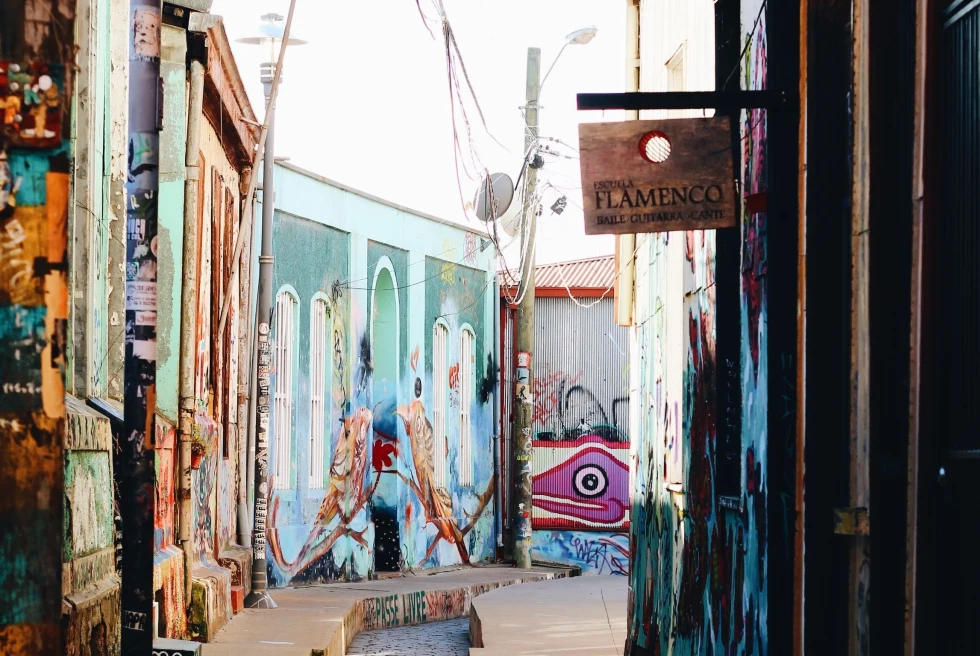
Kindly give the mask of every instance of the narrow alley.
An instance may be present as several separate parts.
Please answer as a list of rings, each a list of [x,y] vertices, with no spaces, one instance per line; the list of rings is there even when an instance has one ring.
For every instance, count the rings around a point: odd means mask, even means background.
[[[393,656],[402,654],[631,656],[980,655],[980,523],[971,520],[980,480],[980,0],[0,0],[0,654],[15,656]]]

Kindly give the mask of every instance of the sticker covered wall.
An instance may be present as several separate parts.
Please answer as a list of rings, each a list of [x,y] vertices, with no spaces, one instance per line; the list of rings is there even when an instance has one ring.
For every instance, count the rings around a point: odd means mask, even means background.
[[[68,147],[72,85],[73,40],[48,39],[47,34],[74,34],[74,16],[68,4],[55,11],[40,11],[33,2],[4,4],[0,14],[4,35],[0,42],[0,350],[4,355],[0,368],[0,476],[5,485],[0,500],[0,608],[0,653],[62,653],[61,609],[63,540],[65,375],[68,308],[68,225],[71,152]]]

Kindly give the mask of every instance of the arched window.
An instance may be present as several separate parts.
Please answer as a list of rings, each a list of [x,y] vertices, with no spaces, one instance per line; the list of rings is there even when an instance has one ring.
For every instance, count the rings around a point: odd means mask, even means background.
[[[464,486],[473,486],[473,469],[471,445],[472,438],[471,423],[471,406],[473,401],[475,353],[476,338],[472,328],[465,325],[460,332],[459,369],[459,408],[460,412],[459,423],[459,485]]]
[[[447,413],[449,384],[448,377],[448,342],[449,332],[448,327],[443,321],[439,321],[434,325],[433,340],[433,399],[434,405],[433,416],[434,420],[433,431],[433,451],[432,455],[435,483],[437,487],[446,487],[448,460]]]
[[[311,391],[310,404],[310,444],[309,489],[320,489],[324,488],[324,453],[326,426],[329,414],[329,385],[332,351],[329,344],[329,323],[327,298],[321,293],[317,293],[312,300],[310,314],[310,387]]]
[[[292,487],[290,482],[295,400],[295,361],[298,326],[296,320],[299,308],[298,298],[292,288],[284,288],[277,294],[275,314],[275,332],[274,336],[275,352],[274,433],[276,458],[274,489],[288,489]]]

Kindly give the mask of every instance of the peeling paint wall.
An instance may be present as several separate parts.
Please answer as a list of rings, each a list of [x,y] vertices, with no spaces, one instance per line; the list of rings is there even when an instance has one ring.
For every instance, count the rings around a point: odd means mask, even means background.
[[[72,289],[71,340],[70,345],[67,390],[80,398],[104,396],[107,384],[108,310],[109,187],[106,172],[109,164],[108,95],[109,49],[100,46],[109,38],[109,0],[81,0],[77,6],[78,73],[74,101],[72,212],[70,216],[71,252],[70,284]]]
[[[61,615],[64,503],[65,376],[69,335],[69,236],[72,99],[74,95],[74,3],[51,3],[31,0],[0,3],[0,22],[5,36],[0,40],[0,98],[5,108],[0,120],[0,292],[0,460],[0,614],[0,654],[62,653]]]
[[[178,28],[162,25],[161,72],[164,84],[163,130],[160,136],[158,257],[157,392],[157,412],[172,421],[177,421],[178,395],[178,370],[180,343],[180,293],[182,270],[184,183],[185,176],[184,155],[186,144],[187,109],[186,74],[186,32]]]
[[[108,228],[110,235],[107,253],[107,366],[106,370],[108,398],[118,401],[123,399],[125,305],[124,272],[126,254],[125,209],[125,184],[127,172],[128,127],[128,31],[123,29],[109,29],[108,37],[105,41],[110,51],[108,78],[109,87],[107,113],[109,144]],[[129,0],[109,0],[110,13],[109,22],[110,26],[129,25]]]
[[[116,571],[115,552],[115,531],[112,488],[113,473],[112,436],[108,419],[87,408],[81,401],[68,396],[65,441],[65,485],[64,550],[62,572],[63,611],[67,654],[93,656],[119,653],[121,637],[120,608],[120,581]]]

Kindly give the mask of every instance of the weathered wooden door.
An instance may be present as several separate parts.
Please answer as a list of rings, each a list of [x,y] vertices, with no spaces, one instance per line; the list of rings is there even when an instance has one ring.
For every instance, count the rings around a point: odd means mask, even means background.
[[[980,525],[977,519],[977,505],[980,500],[980,3],[976,0],[954,0],[948,3],[940,19],[940,55],[938,135],[942,142],[936,154],[941,173],[938,183],[941,199],[934,215],[940,233],[934,260],[938,269],[938,314],[935,318],[937,409],[936,439],[939,443],[939,467],[935,474],[940,487],[936,533],[937,575],[934,602],[937,606],[936,654],[979,654],[980,650]]]

